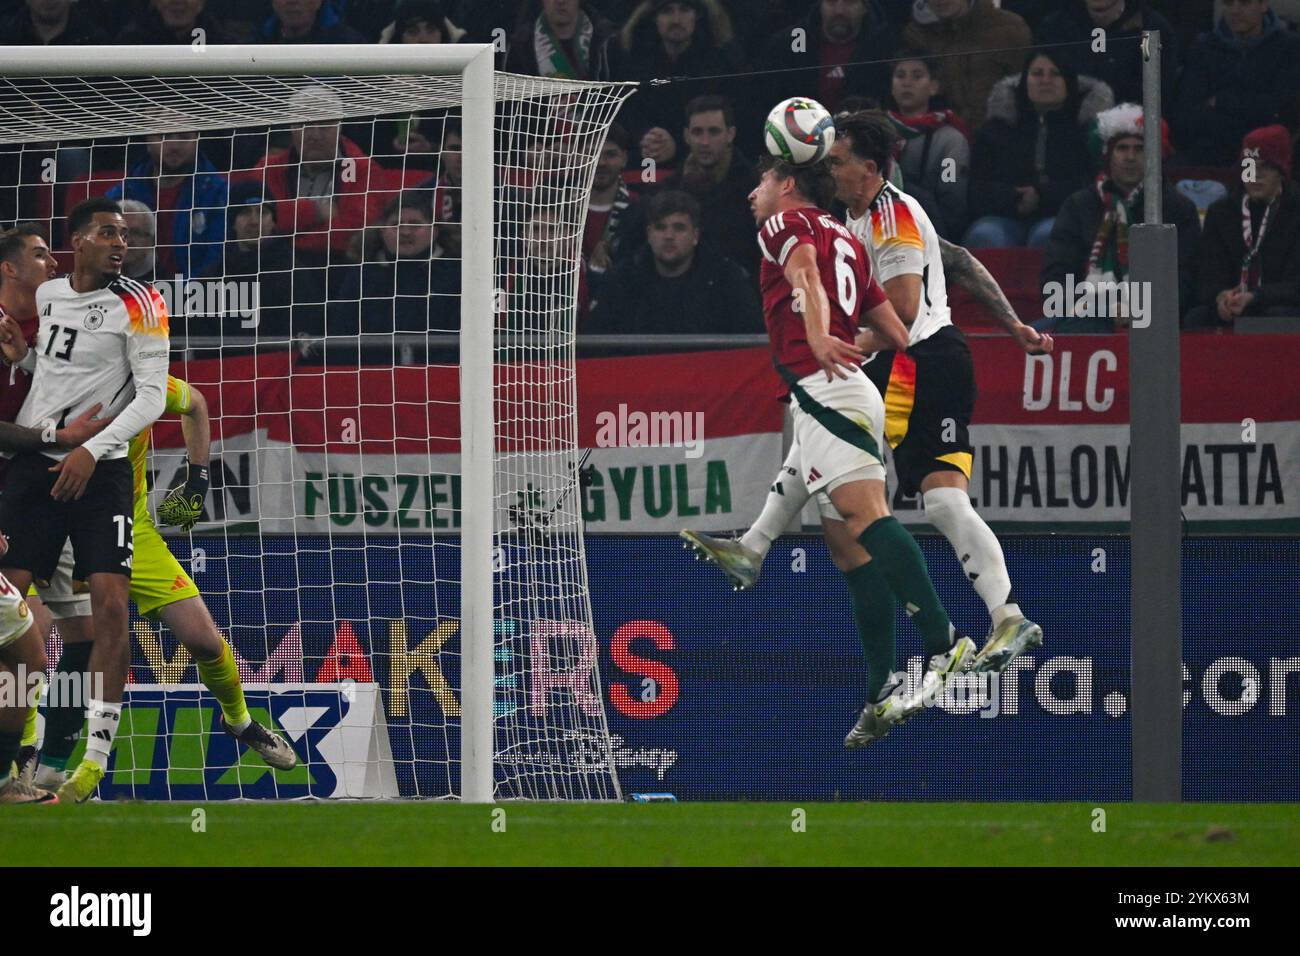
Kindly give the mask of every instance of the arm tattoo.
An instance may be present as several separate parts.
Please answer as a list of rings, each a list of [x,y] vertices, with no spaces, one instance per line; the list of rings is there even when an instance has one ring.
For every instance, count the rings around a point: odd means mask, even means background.
[[[1009,331],[1020,325],[1020,320],[1005,294],[987,268],[965,248],[940,238],[941,261],[947,278],[970,293],[975,300],[984,307]]]

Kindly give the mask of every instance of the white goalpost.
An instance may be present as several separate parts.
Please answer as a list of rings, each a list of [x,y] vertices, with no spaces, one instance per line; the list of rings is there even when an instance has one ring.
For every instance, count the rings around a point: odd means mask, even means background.
[[[306,773],[282,779],[223,751],[210,732],[216,712],[200,686],[184,682],[184,654],[156,624],[136,620],[135,686],[103,795],[147,798],[346,796],[457,797],[462,800],[621,798],[603,703],[582,540],[575,346],[580,244],[594,167],[609,126],[634,85],[559,81],[495,73],[492,45],[203,46],[0,48],[0,149],[20,178],[0,184],[0,208],[47,226],[57,253],[67,206],[83,195],[144,196],[155,232],[148,282],[233,288],[247,279],[260,302],[253,318],[173,309],[174,376],[187,377],[214,409],[214,482],[204,519],[188,537],[162,529],[239,656],[250,696],[294,741]],[[163,420],[154,431],[150,504],[160,501],[183,461],[180,431]],[[303,131],[334,131],[338,163],[310,159]],[[170,140],[196,144],[189,174],[166,167]],[[411,274],[454,276],[459,280],[412,295],[405,283]],[[123,157],[118,178],[97,178],[104,154]],[[226,195],[224,207],[202,197],[199,177]],[[438,331],[457,333],[456,357],[439,343]],[[360,130],[369,147],[352,153],[348,130]],[[246,251],[253,266],[231,266]],[[408,320],[427,311],[427,327]]]

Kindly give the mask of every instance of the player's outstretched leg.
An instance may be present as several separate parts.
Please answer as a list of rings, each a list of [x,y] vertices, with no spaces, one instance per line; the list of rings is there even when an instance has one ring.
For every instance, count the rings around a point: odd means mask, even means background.
[[[1027,619],[1013,598],[1011,584],[1000,542],[971,504],[964,477],[954,472],[941,472],[930,476],[923,483],[923,497],[927,519],[948,539],[963,567],[963,571],[988,608],[992,621],[989,639],[975,657],[973,667],[977,671],[1002,671],[1014,657],[1042,644],[1043,636],[1040,626]],[[946,480],[954,483],[925,488],[932,480]]]
[[[772,544],[788,527],[810,497],[798,469],[799,445],[795,442],[770,488],[759,518],[739,539],[719,538],[688,530],[681,531],[680,535],[697,554],[719,567],[737,590],[748,590],[756,584],[764,559]]]
[[[747,590],[753,587],[759,577],[764,556],[745,547],[739,539],[720,538],[689,530],[684,530],[678,533],[685,542],[684,546],[695,551],[697,559],[704,558],[721,569],[737,591]]]
[[[299,759],[286,738],[272,732],[253,719],[248,712],[241,681],[232,650],[218,630],[201,598],[197,596],[190,596],[157,609],[163,622],[194,657],[200,679],[217,700],[222,710],[221,721],[223,730],[253,750],[272,768],[288,771],[297,765]]]

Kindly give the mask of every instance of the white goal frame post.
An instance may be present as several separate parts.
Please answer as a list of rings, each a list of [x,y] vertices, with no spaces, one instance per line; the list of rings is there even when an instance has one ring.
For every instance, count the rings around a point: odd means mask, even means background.
[[[0,46],[0,78],[66,77],[367,76],[401,75],[460,76],[463,84],[462,129],[462,317],[496,315],[494,199],[496,94],[494,44],[403,44],[205,45],[197,41],[191,46],[73,46],[57,48]],[[495,444],[494,405],[495,322],[462,320],[459,352],[462,498],[461,521],[461,801],[488,804],[494,800],[494,619],[493,581]],[[48,138],[48,129],[40,137],[12,128],[0,131],[0,141],[19,142]],[[636,87],[632,84],[550,81],[561,87]],[[229,126],[225,114],[207,128]],[[349,119],[355,111],[345,110],[333,119]]]

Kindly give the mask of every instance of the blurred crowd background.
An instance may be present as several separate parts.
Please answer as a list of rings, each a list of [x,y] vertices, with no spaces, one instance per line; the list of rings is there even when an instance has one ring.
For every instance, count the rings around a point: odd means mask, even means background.
[[[1163,45],[1165,220],[1179,225],[1181,308],[1184,327],[1229,331],[1242,315],[1300,316],[1300,192],[1292,159],[1300,120],[1300,0],[572,0],[0,0],[0,36],[5,44],[496,43],[500,69],[534,76],[644,82],[622,110],[601,151],[577,263],[580,333],[762,333],[755,228],[748,207],[767,109],[788,96],[809,95],[834,111],[885,110],[900,136],[891,180],[918,198],[943,238],[970,247],[1000,281],[1023,319],[1060,332],[1111,332],[1115,318],[1043,318],[1047,283],[1126,277],[1128,227],[1142,220],[1141,31],[1159,30]],[[248,277],[261,285],[257,326],[226,316],[187,316],[173,322],[174,335],[258,338],[455,331],[459,326],[460,126],[454,111],[315,125],[0,148],[0,225],[29,220],[48,225],[52,247],[67,252],[61,219],[80,198],[104,194],[124,200],[133,238],[128,273],[150,281]],[[527,193],[526,266],[508,278],[507,298],[526,323],[575,267],[575,252],[548,219],[544,175],[504,184]],[[995,327],[975,305],[950,288],[957,325]],[[328,109],[333,93],[323,87],[297,93]],[[40,171],[52,156],[58,173],[52,183]]]

